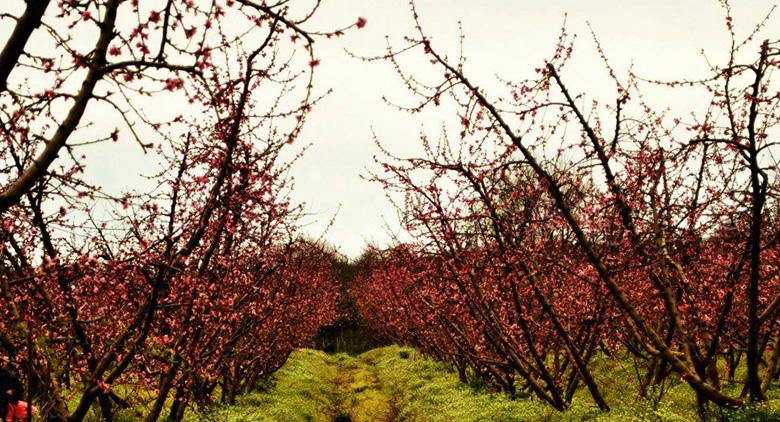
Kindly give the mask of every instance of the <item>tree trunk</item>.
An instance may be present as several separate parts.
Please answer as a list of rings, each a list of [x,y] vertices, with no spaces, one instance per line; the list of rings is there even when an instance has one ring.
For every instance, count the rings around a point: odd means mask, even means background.
[[[25,10],[22,16],[18,19],[15,27],[5,46],[0,54],[0,92],[7,90],[7,80],[11,72],[17,64],[32,33],[35,29],[39,27],[44,13],[51,0],[27,0]]]

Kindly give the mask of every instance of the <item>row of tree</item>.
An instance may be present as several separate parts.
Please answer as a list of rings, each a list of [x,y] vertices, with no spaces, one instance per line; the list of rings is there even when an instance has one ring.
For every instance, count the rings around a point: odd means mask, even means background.
[[[159,0],[150,2],[110,0],[70,1],[28,0],[20,15],[2,14],[16,24],[0,55],[0,154],[0,295],[0,358],[23,374],[28,400],[38,406],[43,417],[53,420],[82,421],[92,410],[108,421],[122,408],[130,408],[152,422],[167,413],[170,420],[181,420],[187,407],[208,404],[219,390],[226,403],[280,366],[294,348],[309,343],[321,325],[333,320],[339,285],[334,281],[334,252],[297,234],[301,207],[290,203],[288,169],[298,153],[286,151],[298,136],[306,116],[317,100],[311,84],[316,61],[312,47],[316,37],[340,35],[343,30],[314,34],[301,29],[317,9],[301,9],[289,2]],[[87,153],[112,150],[112,142],[137,142],[153,170],[136,189],[118,192],[102,188],[103,181],[86,176]],[[128,163],[117,153],[111,157],[117,169]],[[345,28],[364,26],[364,19]]]
[[[732,41],[723,65],[712,65],[706,78],[677,82],[647,81],[630,72],[622,78],[611,68],[598,41],[594,43],[616,88],[613,98],[598,101],[576,92],[566,84],[567,63],[572,55],[572,37],[563,29],[552,57],[536,70],[537,77],[521,81],[501,80],[506,94],[493,97],[467,77],[464,58],[453,61],[435,48],[414,14],[417,32],[376,59],[390,62],[419,103],[406,109],[416,113],[429,106],[451,111],[452,119],[444,128],[460,127],[458,136],[449,136],[446,128],[437,140],[421,134],[422,158],[397,158],[387,151],[380,161],[384,171],[372,176],[395,197],[403,225],[416,241],[368,254],[369,268],[353,288],[363,317],[393,341],[413,344],[429,354],[455,364],[464,380],[471,373],[513,394],[533,396],[560,410],[567,409],[577,388],[585,389],[599,409],[610,410],[603,391],[605,380],[593,374],[595,356],[631,357],[638,393],[657,398],[668,379],[682,380],[695,392],[702,415],[709,403],[736,408],[750,401],[762,401],[778,373],[780,357],[780,210],[778,176],[780,88],[771,78],[780,65],[780,44],[771,40],[756,41],[766,22],[762,22],[743,40],[735,35],[730,14],[725,22]],[[643,94],[650,90],[704,99],[702,112],[686,110],[678,117],[673,107],[658,108]],[[432,64],[430,73],[407,70],[401,57],[417,51]],[[744,384],[740,394],[726,393],[722,379]],[[737,366],[747,369],[745,379],[734,380]]]

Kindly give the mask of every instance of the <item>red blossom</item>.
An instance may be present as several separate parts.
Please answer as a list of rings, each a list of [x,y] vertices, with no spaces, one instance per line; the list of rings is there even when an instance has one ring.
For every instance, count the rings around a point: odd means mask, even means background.
[[[174,91],[182,87],[184,83],[182,79],[178,78],[170,78],[166,80],[165,89],[169,91]]]

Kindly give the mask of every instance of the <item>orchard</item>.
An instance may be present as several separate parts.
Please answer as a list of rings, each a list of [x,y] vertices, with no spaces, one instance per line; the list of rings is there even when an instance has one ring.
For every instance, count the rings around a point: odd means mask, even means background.
[[[598,354],[631,360],[638,395],[662,394],[664,383],[683,381],[695,393],[701,416],[709,404],[729,408],[767,400],[766,392],[777,377],[780,352],[777,322],[780,300],[780,238],[777,143],[780,120],[780,86],[771,78],[780,64],[778,40],[757,38],[767,22],[762,20],[745,39],[735,36],[729,6],[723,31],[730,34],[726,63],[712,64],[710,74],[700,80],[647,80],[631,70],[621,79],[595,36],[593,42],[614,87],[612,96],[594,99],[585,89],[567,84],[574,39],[564,25],[548,59],[535,68],[536,78],[504,81],[505,93],[489,97],[469,75],[467,58],[446,56],[429,38],[413,5],[416,32],[380,56],[362,58],[368,61],[386,61],[397,71],[413,102],[399,107],[413,114],[450,101],[451,121],[461,132],[419,135],[425,154],[415,158],[398,158],[386,147],[377,159],[383,167],[372,178],[394,194],[403,226],[417,241],[376,253],[369,271],[355,287],[362,314],[393,342],[408,343],[455,365],[465,382],[467,372],[486,378],[509,394],[533,396],[559,410],[567,409],[577,388],[584,388],[599,410],[610,409],[592,372],[591,360]],[[646,90],[705,92],[708,100],[699,109],[680,116],[646,103]],[[417,53],[430,62],[429,74],[404,68],[404,58]],[[742,384],[740,392],[723,391],[721,378]],[[744,363],[745,379],[735,380],[735,369]]]
[[[658,65],[677,73],[673,79],[648,77],[640,67],[617,68],[597,31],[574,35],[567,23],[548,31],[555,39],[543,61],[524,60],[529,77],[515,78],[510,68],[487,90],[474,68],[491,65],[466,60],[467,30],[446,43],[430,35],[418,1],[405,9],[407,32],[387,38],[385,52],[349,47],[372,28],[365,17],[327,15],[328,2],[240,0],[24,0],[0,7],[3,39],[0,66],[0,365],[19,379],[18,398],[36,407],[25,419],[63,421],[106,420],[182,420],[237,403],[276,376],[297,350],[321,344],[328,328],[350,326],[379,343],[406,345],[449,368],[462,384],[482,385],[513,400],[540,403],[554,415],[565,415],[579,399],[603,415],[619,406],[604,368],[619,368],[633,390],[624,392],[658,406],[672,388],[686,390],[700,419],[762,405],[777,397],[780,375],[780,83],[780,42],[772,14],[737,26],[730,3],[720,5],[721,52],[696,79],[671,62]],[[425,127],[402,147],[371,130],[360,142],[371,145],[374,163],[361,163],[360,175],[389,199],[384,206],[399,222],[385,245],[368,247],[351,262],[325,239],[342,216],[333,216],[319,235],[309,228],[311,214],[292,175],[311,155],[307,125],[320,109],[331,107],[328,67],[338,60],[394,73],[397,85],[382,98],[402,125],[432,114],[441,124],[438,132]],[[578,83],[577,54],[592,55],[611,88],[606,93]],[[309,176],[322,179],[328,162],[320,160]],[[362,75],[339,74],[359,85]],[[330,116],[350,115],[359,103]],[[407,155],[410,141],[419,153]]]
[[[301,208],[288,200],[287,162],[279,156],[294,143],[306,117],[318,99],[311,82],[314,65],[313,38],[331,36],[358,24],[325,34],[310,34],[286,16],[286,9],[253,2],[127,1],[53,2],[27,1],[2,52],[3,187],[0,196],[2,214],[2,356],[25,375],[27,397],[51,420],[81,421],[95,405],[108,421],[114,410],[147,401],[146,420],[157,420],[170,399],[170,420],[182,420],[185,408],[209,403],[217,386],[228,403],[259,378],[275,371],[294,348],[305,345],[334,314],[336,291],[331,269],[336,255],[319,243],[303,239],[296,228]],[[159,167],[149,177],[148,190],[127,191],[118,196],[85,179],[82,149],[96,143],[136,142]],[[143,104],[161,99],[189,112],[159,120],[142,112]],[[302,58],[293,62],[288,56],[295,50]],[[102,127],[107,114],[115,125]]]

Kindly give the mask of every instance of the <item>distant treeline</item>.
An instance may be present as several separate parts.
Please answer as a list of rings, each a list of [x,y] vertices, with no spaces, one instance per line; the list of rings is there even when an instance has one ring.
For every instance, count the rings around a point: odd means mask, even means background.
[[[337,278],[340,287],[338,305],[338,317],[332,324],[322,327],[314,341],[313,347],[330,353],[340,353],[359,354],[377,347],[388,345],[387,341],[383,340],[372,331],[363,319],[359,316],[354,298],[350,291],[351,287],[356,276],[367,269],[364,256],[355,260],[341,259],[336,264]]]

